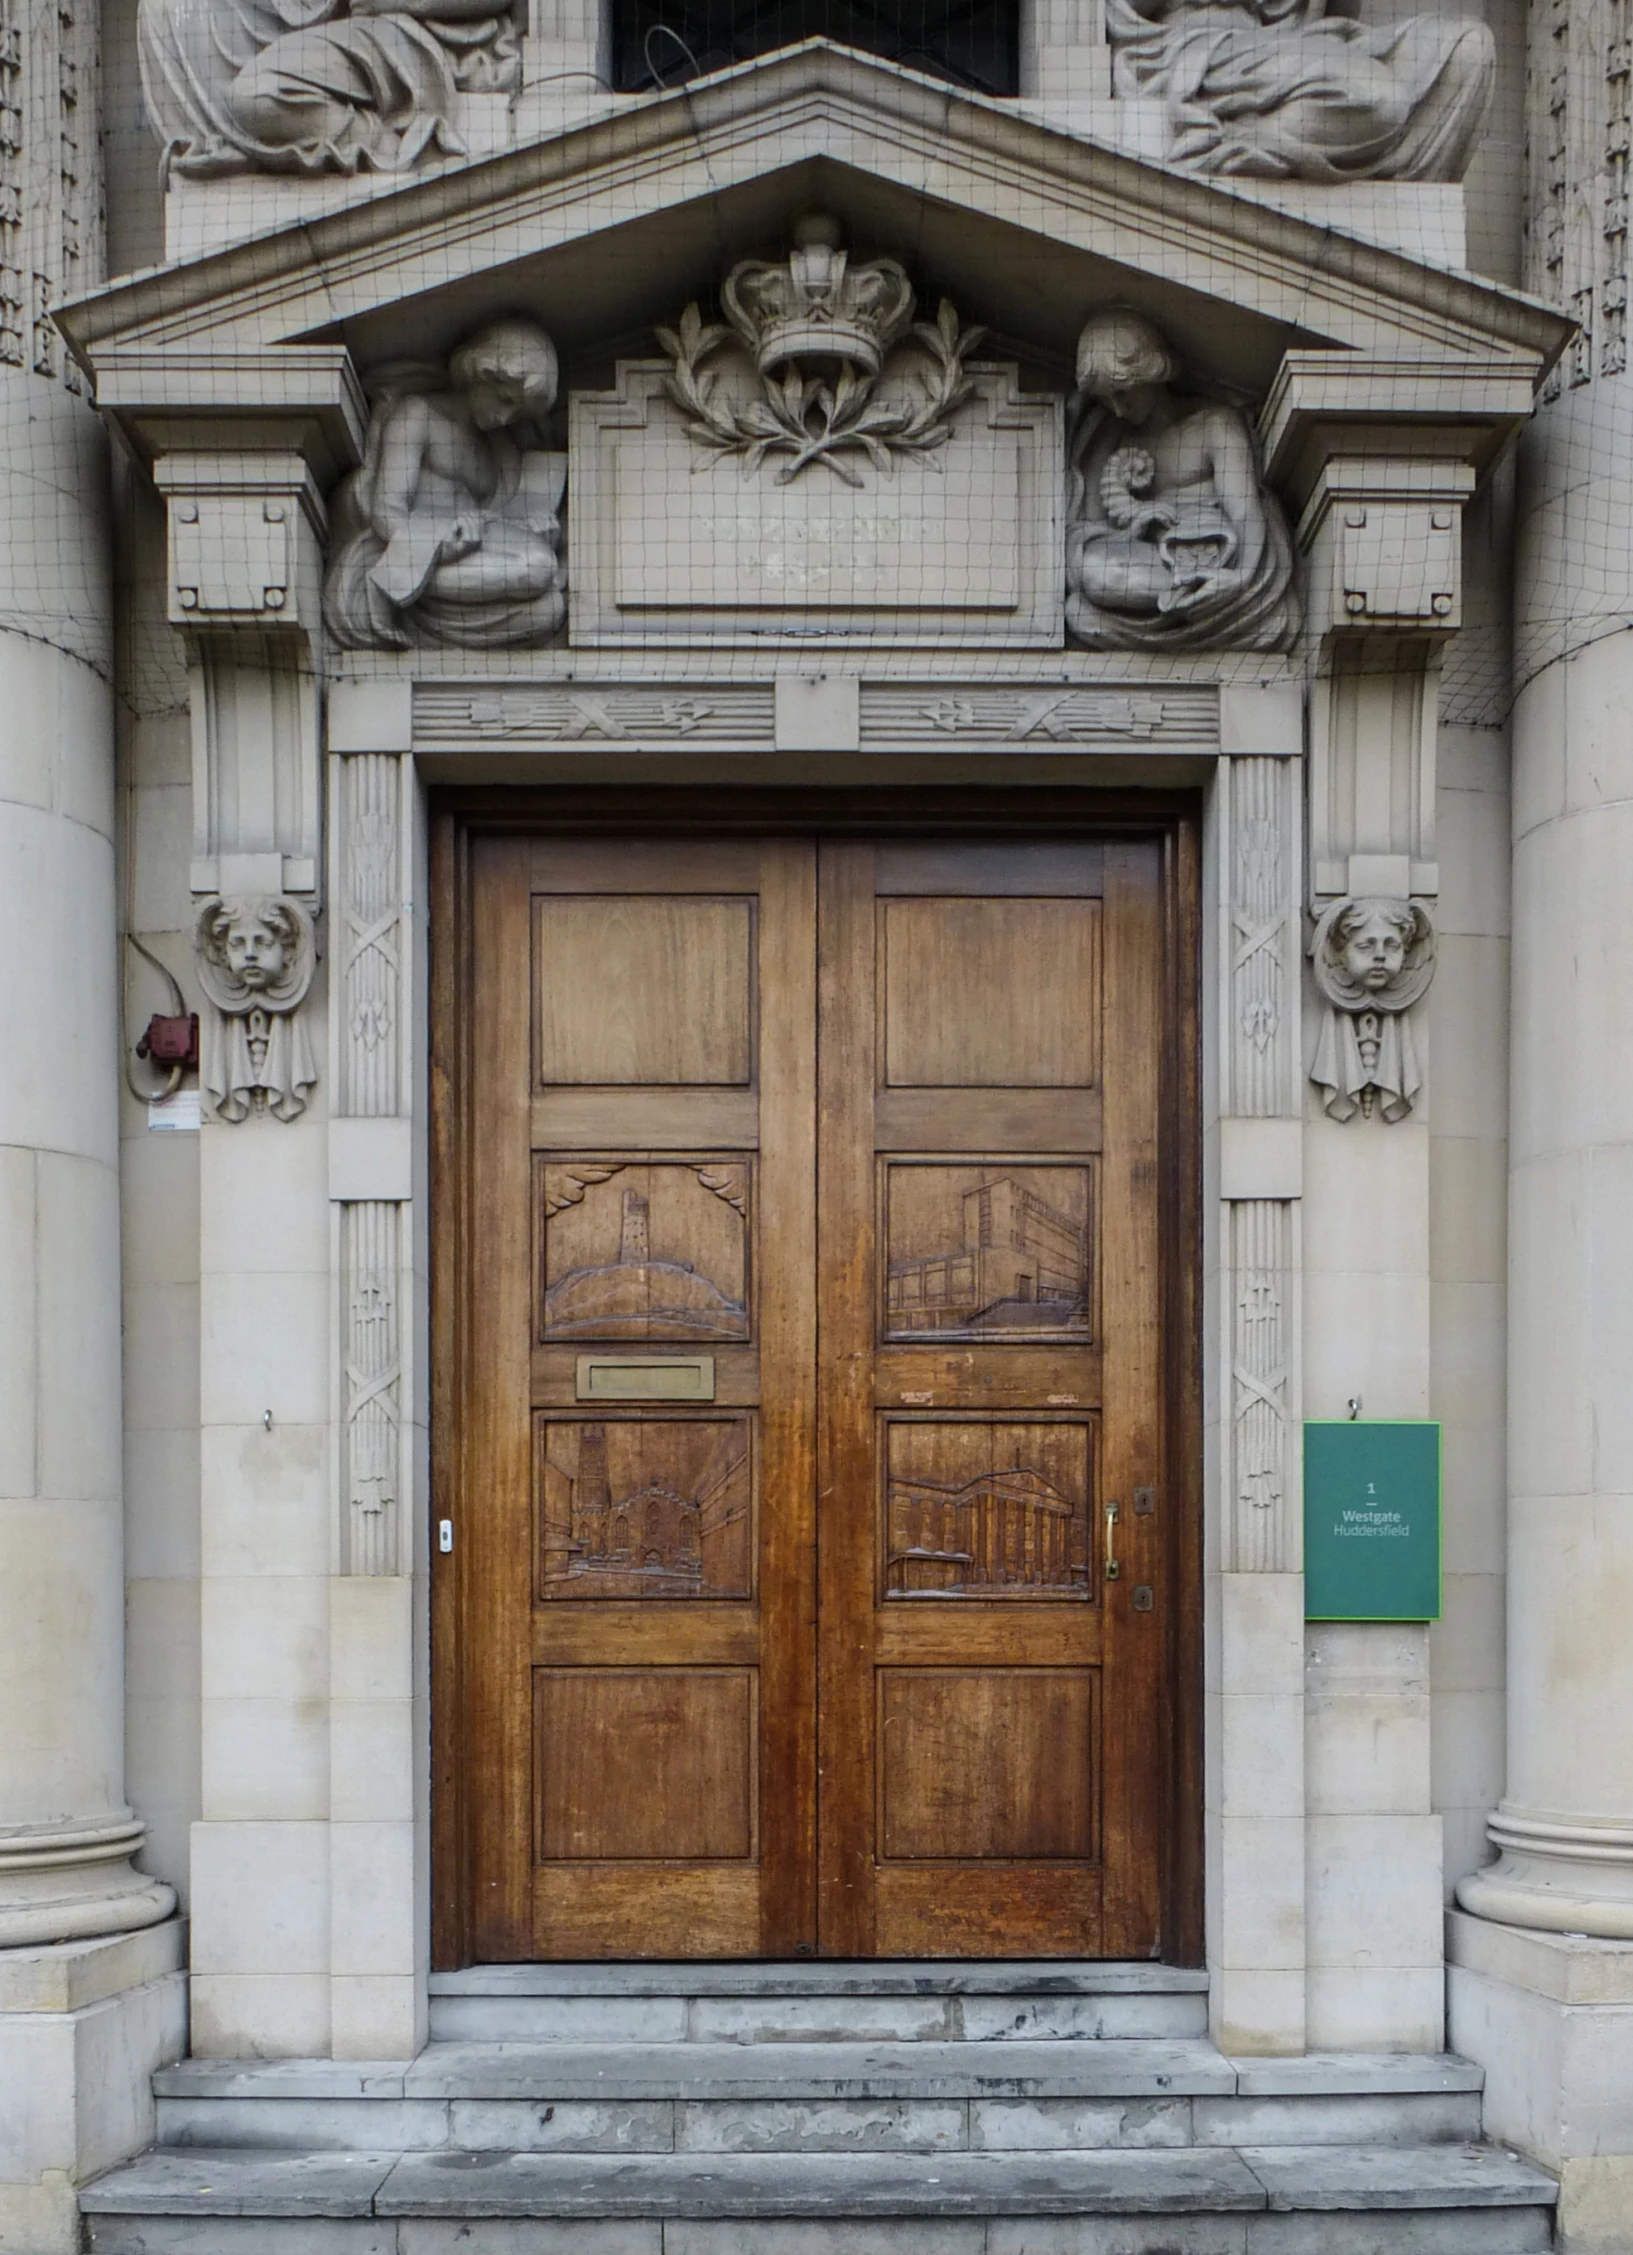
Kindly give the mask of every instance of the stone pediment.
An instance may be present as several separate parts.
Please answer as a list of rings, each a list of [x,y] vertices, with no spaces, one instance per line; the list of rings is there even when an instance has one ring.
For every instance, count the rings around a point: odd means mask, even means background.
[[[370,192],[325,215],[124,281],[63,308],[58,321],[93,372],[129,355],[237,356],[279,346],[344,343],[357,366],[445,350],[484,313],[522,305],[546,321],[568,366],[615,340],[641,341],[685,299],[709,295],[723,268],[779,239],[792,212],[832,209],[854,241],[909,254],[921,287],[976,310],[992,334],[1064,369],[1086,308],[1114,301],[1158,320],[1185,361],[1261,399],[1289,350],[1342,350],[1388,361],[1500,361],[1531,377],[1559,350],[1567,327],[1554,312],[1492,283],[1441,270],[1041,121],[1010,104],[961,92],[819,40],[570,129],[549,140]]]
[[[903,637],[1059,641],[1061,532],[1072,474],[1061,441],[1085,317],[1115,308],[1155,335],[1191,404],[1208,399],[1293,512],[1323,507],[1322,468],[1336,457],[1439,458],[1477,476],[1524,417],[1569,325],[1537,303],[1472,276],[1442,270],[912,73],[816,41],[511,151],[369,193],[320,217],[122,282],[65,309],[59,319],[98,393],[172,497],[173,616],[198,627],[268,611],[264,624],[313,626],[326,490],[365,453],[370,378],[412,362],[420,396],[435,394],[452,349],[501,316],[522,316],[550,358],[549,394],[571,403],[571,472],[531,455],[533,484],[502,536],[530,593],[527,621],[486,604],[476,631],[425,632],[377,597],[388,579],[410,606],[438,569],[405,538],[386,561],[365,540],[354,561],[373,624],[328,614],[342,642],[538,642],[561,625],[556,512],[569,476],[573,642],[796,631],[804,601],[772,602],[763,575],[832,567],[878,537],[898,549],[829,606],[895,614]],[[793,221],[821,210],[851,259],[910,276],[923,338],[937,306],[984,337],[957,410],[961,440],[935,459],[886,446],[854,477],[832,455],[796,487],[754,448],[703,492],[687,442],[708,436],[652,353],[658,334],[788,245]],[[1296,622],[1278,502],[1173,532],[1192,584],[1249,532],[1265,551],[1262,571],[1183,647],[1285,648]],[[1111,476],[1123,525],[1151,515],[1132,424],[1076,459],[1097,495]],[[755,566],[730,483],[739,465],[767,489],[746,502],[756,523],[792,489],[790,525]],[[960,525],[990,521],[1014,587],[982,585],[956,560]],[[1100,547],[1078,579],[1073,634],[1104,647],[1108,554]],[[1386,565],[1425,508],[1462,487],[1395,477]],[[239,558],[219,604],[186,579],[185,558],[211,548]],[[895,471],[891,511],[852,507],[845,489]],[[931,553],[948,568],[918,609],[904,589]],[[665,554],[641,533],[666,499],[678,511]],[[782,377],[732,411],[776,418]],[[919,539],[900,502],[911,488],[927,529]],[[1154,647],[1114,623],[1109,646]],[[244,515],[249,488],[274,499]]]

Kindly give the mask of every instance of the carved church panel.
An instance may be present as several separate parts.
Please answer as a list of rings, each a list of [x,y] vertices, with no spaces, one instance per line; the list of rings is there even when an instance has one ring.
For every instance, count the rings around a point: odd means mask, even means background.
[[[676,1600],[750,1596],[753,1588],[754,1475],[750,1417],[561,1419],[541,1416],[535,1420],[535,1510],[538,1600]]]
[[[748,898],[608,894],[543,896],[534,903],[536,1075],[538,1086],[747,1086],[752,1078],[755,908]]]
[[[538,1168],[539,1238],[542,1248],[538,1336],[544,1341],[742,1341],[749,1338],[750,1168],[742,1160],[639,1164],[572,1158]]]
[[[934,1422],[891,1420],[886,1428],[881,1592],[886,1599],[1026,1600],[1088,1597],[1090,1586],[1091,1427],[1085,1423],[991,1423],[973,1420]]]
[[[881,1083],[888,1088],[1088,1088],[1097,1083],[1100,974],[1100,903],[1091,899],[958,897],[888,899],[880,908],[882,1032]]]
[[[969,1166],[888,1162],[883,1169],[883,1274],[881,1334],[886,1341],[979,1339],[991,1342],[1089,1338],[1092,1326],[1091,1173],[1087,1166],[1040,1166],[993,1158]]]

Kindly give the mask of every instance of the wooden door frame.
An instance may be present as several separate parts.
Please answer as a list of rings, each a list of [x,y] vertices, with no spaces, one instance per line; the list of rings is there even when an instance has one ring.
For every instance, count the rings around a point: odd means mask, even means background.
[[[458,1521],[463,1472],[458,1415],[464,1355],[459,1280],[469,1236],[469,1010],[461,1007],[469,943],[469,847],[472,834],[546,829],[558,836],[760,834],[887,837],[1077,835],[1154,838],[1161,845],[1166,951],[1161,1065],[1162,1111],[1173,1130],[1163,1156],[1160,1203],[1167,1478],[1166,1694],[1173,1727],[1168,1741],[1161,1909],[1164,1963],[1194,1967],[1204,1963],[1202,1342],[1201,1337],[1201,793],[1000,786],[837,788],[595,786],[434,791],[430,823],[430,1294],[431,1530],[440,1516]],[[431,1964],[440,1971],[472,1962],[465,1775],[466,1693],[461,1657],[469,1600],[461,1567],[466,1545],[445,1556],[430,1544]]]

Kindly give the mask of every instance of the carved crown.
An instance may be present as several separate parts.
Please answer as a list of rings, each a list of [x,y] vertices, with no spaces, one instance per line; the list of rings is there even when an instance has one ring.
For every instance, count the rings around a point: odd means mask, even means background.
[[[829,214],[810,214],[795,222],[794,247],[785,263],[745,262],[733,269],[722,286],[721,301],[727,320],[754,356],[762,376],[791,361],[813,359],[845,362],[870,377],[878,376],[885,354],[911,322],[915,298],[904,269],[894,260],[874,260],[852,266],[841,244],[841,228]]]

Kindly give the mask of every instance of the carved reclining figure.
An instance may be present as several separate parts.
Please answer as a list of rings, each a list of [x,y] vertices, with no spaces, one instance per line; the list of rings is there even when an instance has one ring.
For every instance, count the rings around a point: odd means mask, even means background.
[[[1166,104],[1169,160],[1210,173],[1331,183],[1363,179],[1459,181],[1468,167],[1495,85],[1495,46],[1488,26],[1473,17],[1425,14],[1378,26],[1326,13],[1326,0],[1106,0],[1117,93],[1160,97]]]

